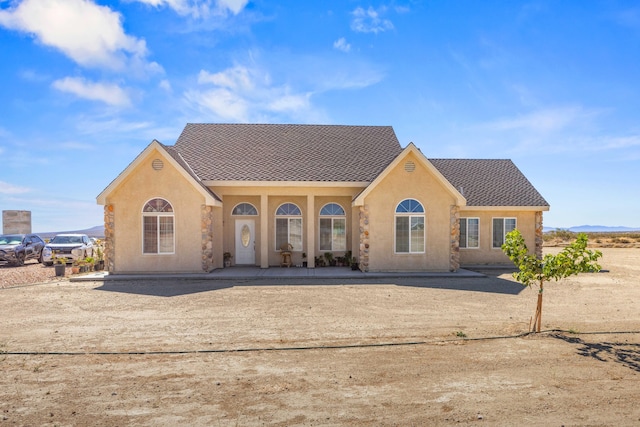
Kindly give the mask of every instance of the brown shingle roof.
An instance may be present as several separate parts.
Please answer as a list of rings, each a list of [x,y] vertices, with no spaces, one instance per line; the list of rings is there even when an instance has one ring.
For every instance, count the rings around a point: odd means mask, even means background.
[[[187,124],[174,146],[166,146],[168,152],[199,180],[232,181],[290,181],[371,182],[403,151],[392,127],[387,126],[300,125],[288,124]],[[510,159],[504,159],[428,159],[466,199],[468,206],[549,206],[546,201]]]
[[[323,181],[346,182],[370,182],[402,151],[393,128],[389,126],[294,125],[290,124],[187,124],[174,146],[201,180],[280,181]]]
[[[467,206],[549,206],[546,201],[510,159],[504,159],[428,159],[444,176],[467,200]]]
[[[164,148],[170,156],[180,164],[185,171],[197,181],[202,188],[214,197],[218,202],[223,200],[209,188],[203,184],[199,178],[194,172],[190,166],[186,163],[182,157],[176,150],[174,146],[167,146],[163,144],[158,142],[158,144]]]

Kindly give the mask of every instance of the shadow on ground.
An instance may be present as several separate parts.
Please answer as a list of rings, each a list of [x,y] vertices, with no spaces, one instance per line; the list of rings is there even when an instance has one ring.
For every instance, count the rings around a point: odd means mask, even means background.
[[[474,292],[482,292],[518,295],[524,288],[521,284],[498,277],[500,272],[489,272],[486,277],[462,278],[426,278],[422,277],[392,278],[339,279],[323,278],[287,278],[216,280],[157,279],[113,280],[103,282],[96,290],[164,297],[171,297],[243,286],[341,286],[364,285],[389,285],[437,289],[444,289]]]
[[[588,342],[580,338],[557,333],[549,335],[552,337],[577,346],[577,353],[581,356],[586,357],[590,357],[599,361],[604,362],[612,361],[618,363],[635,371],[640,373],[640,344],[633,343],[611,342]]]

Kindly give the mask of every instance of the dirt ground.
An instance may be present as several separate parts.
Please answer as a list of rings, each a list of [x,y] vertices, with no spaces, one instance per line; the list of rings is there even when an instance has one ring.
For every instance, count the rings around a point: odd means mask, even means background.
[[[547,285],[543,311],[543,329],[565,331],[513,337],[528,330],[537,293],[514,282],[507,271],[487,270],[487,278],[404,279],[358,282],[281,282],[159,281],[71,283],[67,280],[0,290],[0,425],[72,425],[317,426],[336,425],[365,426],[488,425],[571,426],[640,426],[640,250],[604,248],[601,265],[609,272],[583,275]]]

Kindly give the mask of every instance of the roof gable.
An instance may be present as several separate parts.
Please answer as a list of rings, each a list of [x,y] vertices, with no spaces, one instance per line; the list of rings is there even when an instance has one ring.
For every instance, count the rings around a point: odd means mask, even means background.
[[[464,197],[442,174],[438,169],[433,166],[430,162],[414,144],[410,143],[387,167],[384,171],[377,176],[375,180],[360,193],[356,197],[352,203],[356,206],[364,205],[364,201],[368,194],[395,168],[411,153],[428,171],[432,173],[438,182],[456,199],[456,203],[460,206],[466,205],[466,201]]]
[[[388,126],[297,125],[286,124],[187,124],[174,147],[202,181],[250,181],[371,182],[402,150],[392,127]]]
[[[157,150],[163,158],[181,173],[205,198],[207,204],[213,206],[221,206],[221,199],[201,182],[190,169],[186,163],[181,159],[179,154],[170,147],[165,146],[156,140],[154,140],[101,192],[96,199],[98,204],[102,205],[106,205],[106,199],[126,178],[130,173],[152,153]]]

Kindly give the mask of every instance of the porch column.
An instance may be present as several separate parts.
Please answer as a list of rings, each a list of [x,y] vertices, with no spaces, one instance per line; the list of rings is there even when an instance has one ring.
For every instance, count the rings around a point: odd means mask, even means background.
[[[315,197],[312,195],[307,195],[307,210],[306,233],[306,238],[307,268],[315,268]]]
[[[269,268],[269,257],[268,224],[269,215],[268,208],[268,197],[265,193],[260,196],[260,268]]]

